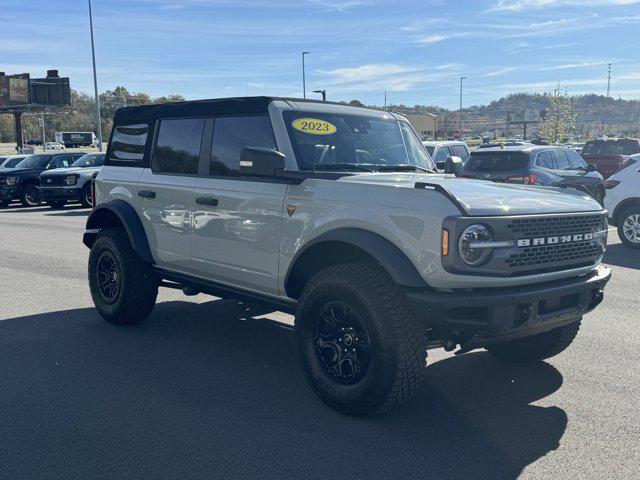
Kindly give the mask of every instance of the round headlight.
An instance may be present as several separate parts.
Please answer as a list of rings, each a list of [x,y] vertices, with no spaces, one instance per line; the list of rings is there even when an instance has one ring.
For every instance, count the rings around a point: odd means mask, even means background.
[[[9,186],[13,186],[17,184],[19,180],[19,178],[17,177],[7,177],[6,180],[6,184]]]
[[[70,175],[70,176],[65,177],[65,184],[68,185],[74,185],[77,183],[78,179],[78,177],[74,175]]]
[[[491,232],[488,227],[480,224],[475,224],[466,228],[461,235],[458,244],[458,248],[460,256],[465,263],[470,266],[475,267],[479,266],[487,262],[491,253],[491,248],[483,247],[478,247],[477,244],[483,242],[491,242],[493,239]]]

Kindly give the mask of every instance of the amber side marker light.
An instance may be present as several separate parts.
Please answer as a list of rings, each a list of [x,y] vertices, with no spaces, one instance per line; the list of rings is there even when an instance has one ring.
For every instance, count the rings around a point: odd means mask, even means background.
[[[444,229],[442,231],[441,244],[441,248],[442,256],[446,256],[448,255],[449,247],[449,234],[448,230]]]

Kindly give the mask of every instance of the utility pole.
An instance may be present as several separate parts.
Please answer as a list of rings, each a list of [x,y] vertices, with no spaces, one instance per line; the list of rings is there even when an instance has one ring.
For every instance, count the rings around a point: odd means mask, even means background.
[[[384,94],[384,109],[386,112],[387,106],[387,92],[385,89]]]
[[[467,77],[462,76],[464,77],[460,77],[460,102],[459,107],[460,105],[459,112],[459,128],[460,136],[462,136],[462,108],[463,104],[462,95],[462,90],[463,80],[467,78]]]
[[[93,68],[94,88],[95,100],[96,120],[97,128],[98,146],[99,152],[102,152],[102,135],[101,120],[99,100],[97,83],[96,64],[95,56],[94,39],[93,27],[92,18],[92,7],[91,0],[88,0],[89,12],[90,33],[91,39],[91,45]]]
[[[46,136],[45,131],[45,127],[44,112],[41,112],[41,118],[42,136],[43,142],[42,146],[44,152],[45,150]]]
[[[608,65],[608,70],[607,89],[607,97],[610,97],[610,91],[611,73],[611,68],[612,64],[610,62]]]
[[[306,99],[306,81],[305,62],[305,55],[307,55],[311,52],[306,51],[302,51],[302,66],[303,86],[303,98]]]
[[[313,93],[317,93],[322,95],[322,99],[324,103],[326,100],[326,89],[320,89],[322,90],[317,90],[313,91]]]

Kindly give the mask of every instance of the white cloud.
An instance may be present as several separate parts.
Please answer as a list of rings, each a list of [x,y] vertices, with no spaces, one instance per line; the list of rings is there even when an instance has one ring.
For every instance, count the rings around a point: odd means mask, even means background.
[[[490,8],[491,11],[519,11],[529,9],[537,9],[553,7],[570,6],[607,6],[626,5],[639,4],[640,0],[497,0]]]
[[[368,64],[355,67],[346,67],[329,70],[319,70],[317,73],[331,77],[335,83],[348,83],[358,81],[367,81],[384,79],[391,76],[402,75],[419,71],[420,69],[414,67],[410,67],[397,64]]]
[[[467,36],[469,32],[460,32],[462,33],[448,34],[432,34],[428,35],[418,36],[414,39],[414,43],[424,44],[429,45],[437,43],[448,39]]]
[[[494,77],[504,75],[518,69],[515,67],[506,67],[500,69],[489,72],[484,75],[486,77]]]

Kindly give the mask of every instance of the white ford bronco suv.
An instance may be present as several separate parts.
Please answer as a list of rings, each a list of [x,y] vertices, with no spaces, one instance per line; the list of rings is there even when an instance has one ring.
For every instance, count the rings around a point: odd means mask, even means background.
[[[441,347],[461,353],[483,347],[500,359],[517,362],[537,361],[560,353],[574,340],[583,315],[599,305],[611,272],[600,264],[606,245],[606,211],[586,193],[549,187],[521,186],[458,178],[462,163],[455,156],[447,159],[446,174],[440,174],[410,124],[400,115],[341,104],[294,99],[253,97],[128,107],[117,110],[105,165],[94,182],[94,208],[88,220],[83,242],[91,249],[88,268],[91,293],[99,313],[109,322],[122,325],[141,321],[152,312],[160,286],[252,302],[295,314],[296,339],[303,371],[316,394],[331,407],[353,416],[381,412],[406,401],[421,383],[427,350]]]

